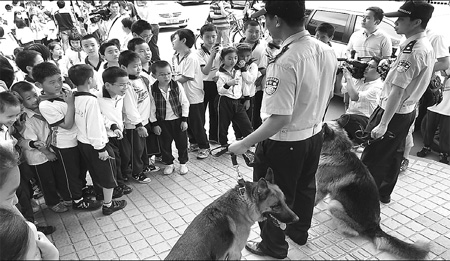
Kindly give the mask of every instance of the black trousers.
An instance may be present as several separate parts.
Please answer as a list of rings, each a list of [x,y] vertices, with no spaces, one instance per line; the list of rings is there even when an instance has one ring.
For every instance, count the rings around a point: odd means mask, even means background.
[[[54,150],[60,164],[55,165],[55,171],[57,174],[62,176],[62,178],[56,180],[58,184],[57,186],[62,188],[67,189],[69,197],[73,200],[77,200],[82,198],[82,189],[86,181],[82,182],[82,178],[87,173],[84,171],[82,166],[84,166],[78,147],[60,149],[56,147],[52,146],[53,151]]]
[[[415,109],[413,112],[406,114],[394,114],[386,130],[391,132],[396,136],[391,139],[383,139],[373,143],[366,147],[363,152],[360,160],[367,166],[375,181],[381,197],[386,197],[391,195],[397,181],[403,156],[405,144],[405,140],[410,127],[414,120],[415,116]],[[371,132],[380,122],[384,111],[381,107],[377,107],[371,116],[368,124],[366,128],[366,132]]]
[[[356,137],[355,132],[359,130],[363,130],[364,131],[366,127],[369,120],[369,118],[365,116],[361,115],[351,114],[343,114],[338,120],[343,127],[346,131],[349,138],[354,142],[358,144],[361,144],[365,141]]]
[[[200,149],[209,149],[209,143],[207,139],[206,131],[204,127],[205,121],[205,108],[203,103],[196,104],[191,104],[189,108],[188,124],[188,128],[187,132],[189,139],[190,144],[198,144]]]
[[[217,87],[216,82],[212,81],[203,81],[205,94],[204,97],[204,105],[205,111],[207,107],[208,108],[209,116],[209,140],[213,140],[218,141],[218,133],[217,112],[214,103],[216,98],[218,95]]]
[[[250,106],[248,110],[246,110],[246,113],[253,127],[253,113],[254,101],[254,97],[251,97],[250,100]],[[232,123],[233,131],[234,129],[236,139],[240,139],[245,137],[242,133],[242,132],[237,125],[238,124]],[[244,99],[240,99],[241,104],[244,104],[245,100]],[[244,108],[245,110],[245,107]]]
[[[109,141],[108,143],[112,150],[113,151],[116,165],[116,177],[117,181],[120,185],[124,183],[124,176],[128,177],[131,173],[131,169],[129,164],[124,164],[123,160],[121,159],[126,158],[130,158],[131,151],[131,147],[127,139],[124,137],[120,140],[115,137],[109,137]]]
[[[131,152],[128,156],[130,158],[124,158],[126,162],[130,162],[131,166],[131,171],[133,175],[140,174],[143,170],[146,163],[148,166],[148,158],[146,144],[146,137],[140,137],[136,129],[125,129],[125,136],[129,143],[131,147]]]
[[[263,91],[258,91],[255,93],[254,100],[252,123],[252,126],[255,131],[262,123],[262,120],[260,115],[262,103],[263,95]]]
[[[439,153],[450,153],[450,116],[439,114],[428,110],[426,117],[427,118],[426,123],[426,131],[424,134],[424,146],[431,147],[433,143],[434,136],[439,126]]]
[[[30,168],[37,177],[41,186],[45,201],[46,205],[50,207],[56,205],[60,202],[60,197],[58,193],[62,196],[64,195],[63,199],[69,201],[71,200],[65,185],[63,188],[58,187],[58,185],[65,181],[56,182],[64,176],[58,175],[55,169],[57,169],[59,162],[57,161],[52,162],[48,161],[44,163],[37,165],[30,165]]]
[[[162,159],[165,163],[169,164],[173,164],[174,158],[172,151],[172,142],[175,141],[175,145],[178,151],[178,159],[181,164],[185,164],[188,160],[188,150],[187,152],[188,143],[187,132],[181,130],[181,123],[182,121],[180,117],[179,119],[165,121],[161,121],[160,125],[161,129],[161,149]]]
[[[33,174],[30,167],[27,163],[22,163],[18,166],[20,173],[20,182],[19,186],[16,191],[16,195],[18,199],[18,208],[19,210],[27,221],[35,222],[34,215],[31,203],[31,199],[33,194],[32,187],[30,181]]]
[[[93,183],[103,188],[110,189],[114,188],[118,185],[116,179],[116,164],[113,151],[108,142],[105,147],[110,157],[104,161],[99,158],[99,154],[92,145],[78,142],[78,146],[80,150],[80,153],[85,160],[86,160],[88,169],[93,181]]]
[[[289,142],[284,141],[264,140],[257,145],[255,156],[255,165],[253,173],[253,180],[257,181],[265,176],[268,168],[272,168],[274,175],[274,181],[285,194],[287,205],[299,216],[299,222],[288,225],[287,229],[296,232],[307,232],[311,225],[316,190],[315,175],[318,165],[323,139],[321,132],[305,140]],[[283,230],[275,226],[271,220],[260,222],[261,236],[262,240],[260,246],[265,253],[280,256],[286,256],[288,251],[289,246],[285,239],[285,235]]]
[[[226,96],[222,96],[218,95],[216,104],[218,115],[219,141],[220,145],[226,145],[228,141],[227,139],[228,131],[231,122],[237,126],[244,137],[250,134],[253,130],[251,124],[244,107],[240,100],[232,99]]]

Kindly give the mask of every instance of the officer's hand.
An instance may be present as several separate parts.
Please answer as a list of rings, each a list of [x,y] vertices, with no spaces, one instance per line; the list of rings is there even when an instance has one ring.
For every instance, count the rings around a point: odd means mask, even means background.
[[[180,126],[180,127],[182,131],[186,131],[188,128],[188,123],[186,122],[182,122]]]
[[[156,126],[153,128],[153,132],[157,135],[160,135],[162,131],[161,127],[160,126]]]
[[[49,153],[44,154],[47,158],[48,160],[52,162],[57,160],[57,156],[53,153],[51,152],[47,152]]]
[[[244,140],[240,140],[232,143],[228,148],[229,152],[233,153],[237,155],[240,155],[246,152],[250,147],[250,146],[245,145]]]
[[[350,80],[352,79],[352,76],[350,72],[347,68],[343,67],[343,74],[345,78],[345,79]]]
[[[116,129],[113,131],[116,135],[118,140],[121,140],[123,138],[123,134],[121,130],[120,129]]]
[[[381,123],[375,127],[371,132],[371,137],[375,139],[376,139],[383,136],[386,133],[387,129],[387,125],[381,124]]]

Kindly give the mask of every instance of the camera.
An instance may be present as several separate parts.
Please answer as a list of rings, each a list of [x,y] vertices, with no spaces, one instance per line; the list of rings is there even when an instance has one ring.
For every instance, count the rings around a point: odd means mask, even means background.
[[[362,62],[355,60],[342,59],[338,59],[338,61],[344,61],[343,65],[338,68],[337,74],[343,73],[343,68],[345,67],[351,74],[353,78],[357,79],[361,79],[364,77],[364,73],[368,65],[368,63]]]
[[[96,23],[100,21],[101,20],[107,21],[111,15],[111,14],[110,10],[106,7],[103,7],[94,11],[89,14],[90,20],[92,23]]]

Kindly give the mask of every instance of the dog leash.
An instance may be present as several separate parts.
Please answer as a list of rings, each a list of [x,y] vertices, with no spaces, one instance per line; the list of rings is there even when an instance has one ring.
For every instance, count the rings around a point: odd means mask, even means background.
[[[228,151],[229,144],[225,145],[222,145],[217,147],[210,150],[210,154],[215,157],[218,157],[224,154]],[[254,167],[254,158],[255,160],[254,152],[248,150],[241,156],[243,157],[245,162],[248,167]],[[217,152],[214,151],[219,151]]]
[[[239,186],[238,191],[239,189],[239,194],[242,196],[244,196],[246,191],[245,186],[245,182],[242,175],[239,170],[239,165],[237,161],[237,155],[233,153],[231,153],[231,159],[233,166],[233,167],[236,171],[238,179],[237,181]]]
[[[361,145],[366,146],[368,146],[377,142],[383,139],[391,139],[395,138],[395,134],[390,131],[388,131],[382,136],[375,139],[372,138],[370,133],[362,130],[359,130],[355,132],[355,136],[359,139],[364,140],[366,141]]]

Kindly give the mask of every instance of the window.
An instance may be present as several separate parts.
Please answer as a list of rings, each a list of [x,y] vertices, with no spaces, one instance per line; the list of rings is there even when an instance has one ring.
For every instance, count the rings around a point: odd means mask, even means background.
[[[335,27],[335,32],[334,36],[333,41],[341,42],[346,44],[343,40],[343,38],[347,22],[350,16],[349,14],[342,13],[329,11],[317,10],[313,15],[307,27],[308,30],[311,35],[314,35],[316,27],[320,25],[321,23],[325,22],[329,23]]]

